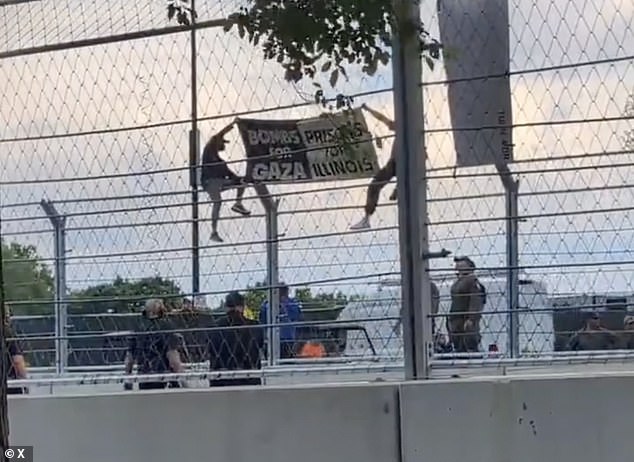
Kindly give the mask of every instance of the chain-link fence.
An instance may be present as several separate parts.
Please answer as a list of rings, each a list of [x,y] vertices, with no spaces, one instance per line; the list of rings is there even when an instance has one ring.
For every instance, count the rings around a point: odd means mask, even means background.
[[[325,109],[313,102],[314,86],[286,82],[278,63],[263,60],[261,51],[222,27],[225,19],[241,5],[236,1],[198,2],[196,31],[170,23],[161,2],[42,1],[0,6],[1,147],[4,159],[1,177],[3,255],[6,293],[31,379],[44,383],[76,383],[90,375],[96,383],[121,382],[131,333],[144,328],[140,312],[148,298],[163,298],[170,311],[171,327],[182,335],[182,357],[195,379],[206,378],[213,335],[225,313],[225,296],[232,291],[241,291],[254,320],[264,325],[258,371],[231,376],[336,378],[385,375],[401,377],[403,353],[397,210],[388,185],[370,222],[349,229],[363,217],[369,178],[268,186],[279,205],[272,214],[249,187],[242,203],[251,213],[243,218],[230,211],[234,192],[226,192],[217,236],[212,236],[212,198],[192,183],[190,163],[198,160],[205,141],[235,119],[295,120],[319,115]],[[517,307],[509,299],[508,199],[496,168],[456,168],[443,66],[423,71],[431,250],[448,249],[453,257],[431,260],[432,278],[438,288],[439,310],[434,318],[438,355],[433,365],[443,373],[464,367],[541,365],[595,361],[629,361],[626,316],[633,309],[632,266],[632,99],[634,75],[634,9],[626,0],[510,2],[511,80],[515,152],[512,174],[520,181],[517,199],[519,292]],[[454,280],[453,255],[467,255],[476,263],[480,282],[486,288],[477,352],[463,355],[450,348],[446,323]],[[392,73],[382,69],[372,77],[354,72],[336,90],[392,118]],[[303,312],[295,318],[280,307],[287,325],[277,331],[277,351],[267,340],[271,318],[258,313],[267,299],[278,300],[282,281]],[[606,344],[597,345],[593,354],[574,352],[586,331],[574,335],[595,312],[603,312]],[[369,114],[365,116],[382,165],[388,161],[394,132]],[[244,173],[245,150],[237,129],[232,130],[224,157],[235,172]],[[439,36],[435,5],[425,1],[421,17],[433,36]],[[519,323],[515,353],[510,341],[512,314]],[[292,336],[291,354],[280,346]]]

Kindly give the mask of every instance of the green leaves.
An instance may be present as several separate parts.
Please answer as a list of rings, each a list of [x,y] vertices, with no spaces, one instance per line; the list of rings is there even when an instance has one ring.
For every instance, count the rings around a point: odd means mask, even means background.
[[[190,0],[170,0],[167,5],[168,13],[168,22],[176,18],[177,23],[184,26],[190,26],[192,22],[197,16],[196,12],[191,8],[191,4]]]
[[[110,283],[102,284],[89,287],[83,290],[72,293],[71,299],[75,300],[70,306],[70,312],[75,313],[102,313],[111,310],[118,313],[130,312],[139,310],[147,298],[158,298],[165,297],[168,305],[176,303],[182,294],[180,287],[173,281],[158,276],[132,281],[126,280],[118,277]]]
[[[30,245],[24,245],[14,242],[7,244],[2,240],[3,277],[4,275],[6,302],[16,301],[21,303],[11,304],[11,312],[16,315],[27,314],[50,314],[53,308],[51,304],[46,302],[53,300],[54,284],[53,275],[50,267],[42,263],[36,248]],[[31,304],[22,304],[30,301],[34,302]]]
[[[341,310],[350,302],[360,298],[353,296],[348,296],[340,292],[324,293],[319,293],[313,294],[310,288],[299,288],[295,290],[295,298],[301,303],[306,321],[329,320],[335,320],[338,316]],[[256,285],[248,289],[244,294],[247,306],[252,309],[259,310],[263,302],[267,300],[268,292],[264,283],[256,283]]]
[[[387,49],[390,35],[391,0],[248,0],[247,5],[229,17],[231,22],[238,24],[238,34],[255,46],[261,46],[265,59],[276,60],[284,68],[286,80],[296,82],[306,77],[312,79],[319,73],[327,74],[330,85],[334,88],[342,78],[347,78],[347,66],[365,66],[374,74],[378,68],[389,64],[389,53]],[[226,25],[225,32],[231,31],[231,25]]]
[[[223,29],[227,34],[236,26],[238,37],[261,49],[265,59],[277,61],[284,70],[285,79],[292,82],[298,82],[305,78],[313,79],[319,74],[326,74],[331,87],[336,87],[342,77],[347,78],[347,71],[353,66],[371,77],[389,64],[391,59],[392,27],[395,15],[392,9],[392,0],[246,0],[246,5],[229,16]],[[421,57],[432,70],[435,61],[440,59],[441,45],[430,37],[428,32],[421,26],[404,24],[403,28],[419,34],[421,45]],[[176,18],[179,24],[189,25],[189,17],[196,17],[189,0],[170,0],[168,4],[168,20]]]
[[[173,4],[168,4],[168,21],[171,21],[174,17],[177,11],[177,9],[175,5]]]
[[[339,71],[340,70],[337,69],[333,70],[330,76],[329,81],[330,85],[334,88],[335,87],[339,77]]]

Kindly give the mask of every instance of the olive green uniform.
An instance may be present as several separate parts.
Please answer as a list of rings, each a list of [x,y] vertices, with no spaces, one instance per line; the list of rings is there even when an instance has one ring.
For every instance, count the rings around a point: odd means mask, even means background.
[[[451,304],[450,313],[447,322],[447,329],[455,351],[459,353],[472,352],[478,352],[480,340],[480,328],[479,324],[484,304],[484,289],[475,275],[471,274],[459,278],[451,287]]]

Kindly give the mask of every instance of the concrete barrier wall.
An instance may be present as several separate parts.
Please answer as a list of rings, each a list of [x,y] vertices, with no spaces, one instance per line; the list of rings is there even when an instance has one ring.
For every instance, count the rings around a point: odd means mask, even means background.
[[[400,395],[404,462],[418,462],[426,460],[437,462],[560,462],[634,461],[634,438],[632,432],[634,421],[634,375],[606,376],[595,375],[587,377],[518,378],[481,381],[441,382],[402,385]]]
[[[627,462],[634,460],[634,439],[630,433],[634,422],[634,375],[609,376],[491,379],[400,384],[344,385],[325,387],[242,389],[226,390],[177,390],[169,392],[122,393],[98,396],[28,397],[11,398],[9,404],[12,444],[35,444],[36,461],[57,462],[136,462],[140,461],[289,462],[590,462],[604,461]]]
[[[168,393],[150,392],[96,396],[11,398],[9,405],[12,445],[35,445],[35,460],[45,462],[173,462],[177,461],[206,462],[351,462],[394,461],[399,457],[397,386],[346,386],[334,387],[283,389],[272,388],[244,390],[178,390]]]

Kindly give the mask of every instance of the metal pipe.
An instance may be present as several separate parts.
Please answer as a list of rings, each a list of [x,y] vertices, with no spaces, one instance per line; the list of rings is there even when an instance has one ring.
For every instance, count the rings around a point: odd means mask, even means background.
[[[190,144],[190,167],[191,203],[192,265],[192,284],[193,304],[200,293],[200,237],[198,180],[200,144],[200,135],[198,129],[197,74],[197,53],[195,0],[191,0],[191,33],[190,37],[191,53],[191,121]]]
[[[114,384],[128,382],[169,381],[181,379],[190,380],[207,380],[213,378],[275,377],[282,377],[297,374],[303,374],[307,375],[331,373],[335,374],[359,372],[400,372],[404,365],[397,363],[392,364],[355,364],[344,366],[322,366],[294,368],[279,367],[255,370],[185,372],[176,374],[112,375],[84,375],[72,377],[62,377],[34,378],[9,381],[9,386],[40,386],[63,385],[87,385]]]
[[[0,7],[12,6],[17,5],[29,3],[32,3],[41,2],[41,0],[0,0]]]
[[[433,351],[430,320],[431,296],[428,260],[422,256],[429,254],[427,219],[427,194],[422,89],[421,82],[422,70],[419,35],[420,25],[420,5],[418,0],[393,0],[396,17],[393,51],[394,104],[396,127],[398,208],[399,224],[399,241],[402,278],[403,334],[405,357],[405,377],[410,380],[429,377],[429,357]]]
[[[213,378],[276,377],[290,377],[296,375],[321,375],[330,374],[337,375],[359,373],[396,373],[404,371],[404,363],[399,361],[384,363],[367,363],[360,362],[343,365],[307,365],[300,367],[276,366],[256,370],[238,371],[208,371],[205,364],[201,364],[200,371],[191,371],[179,374],[124,375],[121,367],[116,374],[85,374],[62,377],[43,377],[9,381],[9,386],[95,385],[124,383],[124,381],[141,382],[161,380],[165,381],[178,379],[205,380]],[[486,366],[492,369],[504,369],[503,375],[514,373],[506,368],[541,367],[544,373],[561,373],[569,366],[595,364],[595,365],[634,366],[634,352],[625,352],[609,355],[579,354],[572,357],[561,357],[526,359],[484,360],[479,362],[435,360],[430,361],[430,367],[445,374],[459,373],[461,369],[473,370],[482,369]],[[523,372],[517,370],[516,375]]]
[[[508,296],[508,317],[509,321],[508,344],[508,350],[513,357],[517,358],[521,355],[519,337],[520,329],[519,314],[520,304],[519,283],[519,256],[518,211],[518,182],[513,181],[512,188],[506,190],[506,212],[507,216],[506,229],[507,262],[508,272],[507,276]]]
[[[64,374],[67,363],[68,340],[67,325],[67,296],[66,273],[66,255],[65,232],[66,217],[59,214],[52,202],[44,200],[42,200],[40,205],[50,220],[54,228],[55,266],[54,296],[55,312],[55,355],[56,373],[60,375]]]
[[[189,31],[192,26],[179,26],[181,25],[155,29],[151,29],[134,32],[118,34],[102,37],[97,37],[93,38],[32,47],[15,50],[0,52],[0,60],[11,58],[71,49],[101,45],[128,41],[172,34]],[[223,18],[204,21],[196,24],[197,29],[224,27],[229,21]]]
[[[274,365],[278,363],[280,356],[279,313],[280,309],[279,282],[279,249],[278,214],[279,200],[271,200],[266,210],[266,219],[267,263],[267,275],[268,297],[267,324],[271,327],[268,329],[267,358],[269,364]]]
[[[507,344],[512,357],[520,357],[519,334],[520,330],[519,321],[519,281],[520,277],[519,258],[519,234],[518,230],[519,216],[518,195],[519,181],[515,180],[511,171],[507,164],[498,164],[496,167],[505,190],[506,252],[507,266],[506,270],[507,284],[508,339]]]

